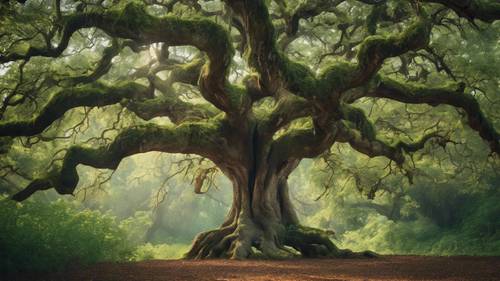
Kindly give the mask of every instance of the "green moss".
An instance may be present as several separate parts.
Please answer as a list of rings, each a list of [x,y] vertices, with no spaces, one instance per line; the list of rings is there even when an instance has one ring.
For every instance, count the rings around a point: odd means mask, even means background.
[[[117,10],[114,14],[116,20],[115,24],[125,25],[128,28],[132,30],[138,30],[143,29],[149,27],[153,25],[155,21],[155,17],[150,16],[147,12],[145,6],[142,2],[137,1],[128,2],[123,8],[117,6],[121,9]]]
[[[341,108],[341,112],[343,116],[343,119],[348,121],[359,131],[360,131],[363,137],[373,141],[376,137],[376,132],[374,127],[372,123],[368,119],[365,114],[363,110],[349,105],[343,105]]]
[[[214,63],[227,65],[231,62],[234,52],[228,31],[218,24],[207,18],[201,17],[194,17],[186,19],[170,16],[162,18],[160,24],[165,33],[165,42],[180,40],[193,45],[208,53],[210,58],[212,59],[216,58],[222,61],[212,62]]]
[[[259,102],[253,104],[252,111],[253,115],[257,121],[258,120],[260,123],[264,123],[268,121],[269,121],[273,114],[279,114],[283,112],[278,112],[278,105],[273,97],[266,97],[266,98],[259,100]],[[285,103],[284,99],[288,99],[288,97],[281,97],[279,102],[281,103]]]
[[[350,86],[352,79],[356,70],[356,66],[353,64],[345,62],[336,62],[324,68],[319,77],[320,82],[320,91],[328,95],[334,92],[342,92]]]
[[[171,136],[170,140],[175,143],[181,144],[187,147],[195,147],[200,151],[204,149],[213,145],[214,139],[220,135],[219,132],[224,128],[219,120],[215,119],[211,119],[211,120],[199,122],[185,122],[175,128],[175,135]]]
[[[144,97],[148,87],[132,82],[125,82],[112,86],[101,83],[95,83],[73,88],[65,89],[53,95],[37,116],[32,119],[30,123],[16,125],[20,128],[24,126],[23,135],[28,135],[35,134],[42,131],[54,121],[63,116],[66,111],[73,108],[81,106],[102,106],[116,103],[125,98]],[[17,124],[10,124],[13,126]]]
[[[317,85],[315,77],[311,70],[307,66],[293,61],[282,55],[282,59],[281,61],[282,65],[280,68],[290,91],[300,96],[307,98],[312,98],[317,92]]]
[[[309,141],[308,137],[314,129],[313,121],[312,117],[304,117],[293,120],[286,128],[283,128],[274,133],[273,138],[274,140],[278,140],[283,146],[287,146],[293,143],[302,142],[304,147],[309,146]]]
[[[397,56],[411,50],[419,49],[427,45],[429,41],[430,32],[432,27],[431,22],[425,15],[422,15],[402,33],[385,37],[378,35],[371,36],[365,39],[362,44],[358,53],[358,60],[361,68],[365,68],[369,67],[373,64],[377,65],[381,63],[385,58]]]
[[[205,61],[203,58],[196,58],[198,59],[193,59],[193,60],[187,63],[182,64],[180,68],[181,68],[181,72],[186,73],[187,73],[198,70],[198,73],[201,66],[202,66]]]
[[[226,84],[226,88],[227,96],[228,96],[231,107],[232,108],[237,109],[244,110],[250,106],[250,101],[245,88],[241,85],[236,85],[228,83]]]
[[[338,256],[341,252],[330,240],[326,232],[319,229],[297,225],[290,225],[286,227],[285,239],[284,243],[293,247],[301,251],[302,255],[311,257],[326,256]]]
[[[437,99],[439,96],[434,94],[436,93],[440,94],[447,93],[453,93],[454,97],[462,96],[466,98],[470,95],[466,95],[456,90],[460,88],[460,83],[448,81],[438,87],[430,87],[426,86],[416,83],[408,82],[402,79],[394,78],[381,77],[380,81],[389,88],[395,90],[396,92],[403,93],[408,96],[415,98],[422,97],[422,98],[435,96]],[[475,100],[471,95],[472,100]]]

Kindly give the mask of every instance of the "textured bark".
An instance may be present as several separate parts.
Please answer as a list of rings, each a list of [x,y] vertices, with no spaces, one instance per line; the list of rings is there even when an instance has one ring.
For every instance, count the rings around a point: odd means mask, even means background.
[[[300,256],[313,258],[328,257],[375,257],[376,253],[368,252],[355,253],[349,250],[341,250],[332,243],[327,232],[317,229],[302,226],[298,220],[288,193],[288,186],[286,182],[286,176],[281,173],[265,173],[266,183],[261,185],[258,179],[252,189],[244,182],[252,179],[252,175],[247,175],[245,179],[233,177],[234,199],[233,204],[225,221],[220,228],[199,234],[194,240],[191,249],[184,257],[190,259],[223,258],[241,259],[252,258],[269,258],[276,259],[291,258]]]
[[[269,144],[261,141],[266,139],[260,136],[257,130],[252,130],[247,142],[240,153],[247,155],[246,160],[231,166],[220,166],[223,171],[233,184],[233,202],[226,219],[221,228],[200,234],[194,239],[192,247],[185,257],[198,259],[205,258],[232,258],[236,259],[255,258],[288,258],[297,256],[318,257],[335,257],[374,256],[374,253],[353,253],[348,250],[340,250],[331,242],[326,233],[320,230],[301,226],[290,199],[287,178],[300,162],[299,158],[292,157],[280,149],[279,142]]]
[[[233,169],[227,172],[233,183],[233,203],[226,219],[221,228],[203,233],[196,237],[190,250],[186,255],[186,258],[229,258],[240,259],[261,257],[270,258],[287,258],[302,255],[311,257],[328,256],[339,256],[347,253],[336,248],[325,234],[318,230],[314,232],[300,226],[288,193],[288,186],[285,180],[295,163],[279,171],[270,167],[251,172],[243,168]]]

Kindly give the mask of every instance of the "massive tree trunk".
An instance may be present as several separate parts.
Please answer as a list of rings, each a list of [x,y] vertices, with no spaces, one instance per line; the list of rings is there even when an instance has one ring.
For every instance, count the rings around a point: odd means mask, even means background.
[[[301,226],[289,197],[289,192],[286,178],[291,170],[284,172],[270,171],[260,179],[258,172],[257,176],[241,169],[238,174],[231,177],[234,191],[233,204],[225,221],[220,228],[199,234],[195,239],[191,248],[185,257],[198,259],[207,258],[233,258],[237,259],[254,258],[287,258],[301,255],[305,257],[336,257],[371,256],[371,253],[354,253],[348,250],[340,250],[331,242],[326,232],[317,229]],[[257,178],[252,185],[252,177]]]
[[[300,160],[284,159],[278,149],[274,149],[270,146],[258,146],[260,138],[249,143],[250,149],[244,149],[256,157],[250,157],[249,165],[218,165],[224,173],[231,181],[233,186],[233,202],[226,219],[219,229],[213,230],[199,234],[194,240],[191,250],[186,254],[186,258],[202,259],[207,258],[232,258],[236,259],[255,258],[287,258],[301,255],[305,257],[331,257],[368,255],[372,253],[354,253],[348,250],[340,250],[331,242],[326,232],[321,230],[303,226],[300,224],[289,195],[289,190],[287,179],[290,174],[299,164]],[[253,134],[255,139],[257,134]]]

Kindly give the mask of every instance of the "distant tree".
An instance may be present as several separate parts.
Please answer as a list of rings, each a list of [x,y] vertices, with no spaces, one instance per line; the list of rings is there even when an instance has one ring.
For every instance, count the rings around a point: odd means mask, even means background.
[[[459,109],[468,124],[489,146],[492,153],[500,152],[499,134],[480,107],[478,90],[472,76],[456,74],[445,61],[446,49],[437,50],[431,41],[440,34],[453,34],[471,26],[487,30],[492,28],[488,24],[500,18],[500,4],[495,0],[426,1],[342,0],[274,1],[252,0],[202,1],[185,0],[102,1],[52,1],[32,0],[22,4],[15,1],[2,1],[0,36],[2,72],[2,95],[0,133],[3,151],[7,153],[14,137],[31,146],[39,142],[55,142],[70,135],[75,129],[59,134],[71,109],[113,106],[121,107],[114,117],[116,121],[97,138],[71,145],[55,158],[50,168],[33,178],[25,188],[12,196],[13,200],[22,201],[38,191],[54,188],[59,194],[73,194],[79,180],[76,167],[81,164],[101,169],[116,169],[123,157],[151,151],[199,155],[212,161],[233,184],[233,202],[226,219],[220,228],[197,235],[187,258],[247,258],[259,256],[279,258],[301,254],[308,257],[362,255],[348,250],[340,250],[329,240],[327,231],[301,226],[289,197],[287,178],[303,158],[316,158],[328,151],[334,143],[347,143],[354,149],[371,157],[385,156],[403,173],[405,161],[429,143],[442,146],[456,142],[442,125],[428,124],[418,139],[389,141],[381,139],[362,106],[356,106],[356,102],[367,99],[388,99],[407,104],[422,104],[434,107],[446,105]],[[213,168],[200,169],[194,180],[195,191],[200,192],[213,173]],[[123,112],[133,112],[137,120],[128,127],[119,127]],[[298,51],[292,45],[303,42],[312,46]],[[149,121],[156,117],[168,117],[171,123]],[[111,140],[105,132],[118,131]],[[96,63],[92,61],[100,51],[101,57]],[[108,114],[98,118],[115,120]],[[135,67],[141,60],[145,61],[141,67]]]

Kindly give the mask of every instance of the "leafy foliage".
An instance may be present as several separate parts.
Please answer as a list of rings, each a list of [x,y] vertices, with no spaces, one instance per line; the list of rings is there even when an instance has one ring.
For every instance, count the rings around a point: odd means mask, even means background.
[[[156,244],[146,243],[138,247],[134,253],[133,259],[139,261],[143,260],[160,259],[174,259],[181,258],[189,249],[190,244]]]
[[[361,228],[345,232],[341,239],[342,245],[350,248],[359,250],[368,248],[383,254],[408,254],[431,255],[500,255],[500,225],[496,219],[500,214],[500,208],[497,203],[500,198],[500,192],[491,192],[476,198],[467,200],[466,205],[461,207],[463,214],[458,216],[459,223],[451,227],[439,226],[434,220],[441,215],[437,213],[432,217],[427,217],[420,214],[413,220],[403,221],[392,221],[380,214],[372,213],[365,217],[365,223]]]
[[[114,217],[95,211],[77,209],[75,205],[62,200],[53,201],[49,203],[38,201],[30,201],[18,203],[2,198],[0,205],[0,265],[0,271],[33,270],[54,270],[75,263],[87,264],[102,261],[112,261],[125,260],[132,257],[133,248],[127,240],[126,232],[118,227]]]
[[[442,160],[441,166],[429,165],[435,161],[426,158],[438,157],[437,155],[422,157],[417,164],[419,176],[415,178],[415,183],[410,186],[403,175],[389,175],[378,188],[376,198],[369,199],[370,191],[375,183],[385,175],[384,170],[385,163],[367,159],[340,149],[334,152],[343,159],[342,165],[336,165],[333,179],[331,170],[325,169],[325,159],[303,164],[291,178],[295,191],[294,197],[302,218],[307,224],[336,231],[335,239],[341,247],[347,247],[354,250],[370,249],[382,254],[464,255],[499,255],[500,227],[498,219],[500,212],[498,201],[500,197],[500,176],[494,163],[486,164],[479,151],[473,156],[454,155],[450,161]],[[320,201],[314,202],[319,194],[324,194]],[[314,195],[310,195],[310,190],[315,190]],[[331,162],[336,156],[329,156]],[[442,175],[443,169],[448,174]],[[479,148],[473,145],[472,150]]]

